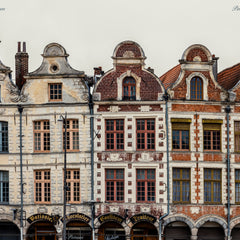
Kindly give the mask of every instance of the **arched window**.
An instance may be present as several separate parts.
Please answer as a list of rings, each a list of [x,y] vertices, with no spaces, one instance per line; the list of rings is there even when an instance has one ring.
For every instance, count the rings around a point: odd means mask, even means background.
[[[124,77],[123,84],[123,100],[136,100],[136,83],[134,78],[132,77],[126,77],[125,79]]]
[[[203,98],[203,82],[201,78],[199,77],[193,77],[191,80],[191,95],[190,99],[193,100],[202,100]]]

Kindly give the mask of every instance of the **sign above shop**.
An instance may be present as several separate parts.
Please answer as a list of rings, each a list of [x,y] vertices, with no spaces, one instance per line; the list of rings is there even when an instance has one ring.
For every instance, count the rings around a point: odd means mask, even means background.
[[[139,215],[135,215],[130,218],[130,221],[134,224],[135,224],[142,221],[146,221],[153,224],[156,222],[156,217],[153,216],[148,214],[137,214]]]
[[[56,224],[60,217],[59,215],[53,215],[51,216],[47,214],[37,214],[30,216],[27,220],[30,224],[36,221],[46,221],[50,222],[54,224]]]
[[[91,218],[84,214],[80,213],[72,213],[68,215],[66,215],[66,219],[67,223],[69,221],[75,221],[73,220],[77,221],[81,221],[87,223],[89,223],[91,219]],[[63,218],[61,220],[63,223]]]
[[[118,215],[110,213],[111,214],[106,214],[99,217],[98,219],[101,224],[106,222],[113,221],[121,224],[123,222],[124,218]]]

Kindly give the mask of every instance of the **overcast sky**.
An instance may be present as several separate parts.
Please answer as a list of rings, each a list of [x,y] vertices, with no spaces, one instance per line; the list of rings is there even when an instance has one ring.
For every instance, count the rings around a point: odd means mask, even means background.
[[[240,62],[240,11],[232,11],[237,4],[240,10],[240,1],[230,0],[64,0],[0,0],[0,60],[14,71],[14,58],[17,48],[17,41],[26,41],[29,55],[29,70],[33,71],[40,66],[44,47],[49,43],[56,42],[62,45],[70,55],[68,59],[71,66],[76,69],[85,71],[89,75],[93,74],[93,67],[102,66],[105,72],[112,67],[112,56],[115,46],[123,40],[133,40],[140,44],[146,55],[146,67],[151,67],[155,69],[155,73],[160,76],[177,64],[185,49],[191,45],[197,43],[205,45],[209,50],[219,58],[219,71]]]

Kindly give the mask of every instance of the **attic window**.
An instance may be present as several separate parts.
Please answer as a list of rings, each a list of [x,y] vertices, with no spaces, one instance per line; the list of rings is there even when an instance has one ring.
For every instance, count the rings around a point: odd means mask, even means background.
[[[191,87],[190,85],[191,93],[191,100],[202,100],[203,98],[203,82],[201,78],[196,76],[191,79]]]
[[[123,81],[123,100],[136,100],[136,82],[134,78],[132,77],[125,77]]]
[[[62,99],[62,83],[50,83],[49,86],[49,101],[61,101]]]

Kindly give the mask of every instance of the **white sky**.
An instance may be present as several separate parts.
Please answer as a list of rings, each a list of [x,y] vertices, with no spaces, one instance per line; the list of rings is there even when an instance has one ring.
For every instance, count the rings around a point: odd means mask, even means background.
[[[155,69],[155,73],[160,76],[177,64],[185,49],[191,45],[197,43],[205,45],[211,53],[219,57],[219,71],[240,62],[240,11],[232,11],[233,7],[240,4],[240,0],[120,0],[5,0],[0,0],[0,8],[6,8],[0,12],[0,60],[13,70],[18,41],[26,41],[29,55],[29,70],[33,71],[40,66],[44,47],[49,43],[54,42],[60,43],[70,55],[68,59],[71,66],[76,69],[85,71],[89,75],[93,74],[93,67],[102,66],[105,72],[113,67],[111,57],[117,44],[125,40],[133,40],[140,44],[147,56],[146,67],[151,67]]]

